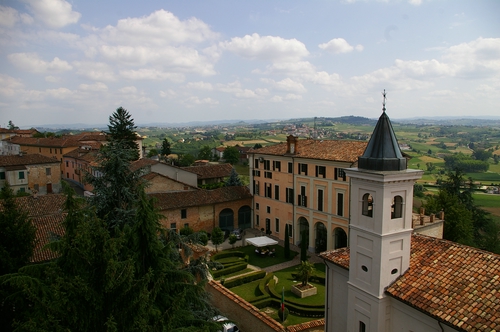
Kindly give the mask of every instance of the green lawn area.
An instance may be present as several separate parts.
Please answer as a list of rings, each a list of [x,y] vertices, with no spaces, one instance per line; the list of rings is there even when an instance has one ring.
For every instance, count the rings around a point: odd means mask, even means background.
[[[291,286],[299,282],[291,276],[296,273],[298,265],[292,267],[281,270],[274,273],[274,275],[278,278],[278,282],[275,287],[276,292],[281,293],[283,286],[285,289],[285,302],[287,298],[291,298],[295,301],[301,303],[315,305],[320,305],[325,303],[325,285],[312,282],[309,282],[317,287],[317,293],[318,294],[301,299],[295,295],[291,291]],[[324,264],[319,264],[315,264],[316,272],[315,270],[315,275],[324,275]],[[318,266],[322,265],[322,267]]]
[[[467,173],[466,172],[465,177],[467,180],[470,176],[474,181],[479,181],[483,183],[485,185],[489,185],[492,183],[500,183],[500,174],[492,172],[485,172],[483,173]]]
[[[474,201],[478,206],[483,207],[500,207],[500,195],[494,194],[473,194]]]
[[[260,291],[258,287],[260,280],[256,280],[239,286],[232,287],[230,290],[234,293],[247,300],[253,298],[257,296],[263,295]]]
[[[278,245],[270,246],[271,250],[273,247],[276,251],[275,257],[267,257],[269,256],[262,257],[256,254],[255,251],[256,247],[251,245],[247,245],[247,246],[235,248],[236,249],[229,249],[229,251],[233,250],[243,252],[249,256],[248,264],[262,268],[282,263],[293,259],[298,253],[293,251],[291,251],[290,259],[286,259],[284,256],[284,248]]]

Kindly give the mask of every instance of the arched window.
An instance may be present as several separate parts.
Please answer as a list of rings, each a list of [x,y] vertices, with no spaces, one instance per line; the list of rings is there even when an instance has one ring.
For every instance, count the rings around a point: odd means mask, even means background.
[[[369,217],[373,217],[373,198],[371,194],[366,193],[366,194],[363,195],[362,208],[362,214]]]
[[[391,208],[391,218],[393,219],[402,217],[403,205],[403,198],[400,196],[395,196],[393,199],[393,200]]]
[[[234,229],[234,214],[232,209],[227,208],[223,210],[222,210],[219,215],[219,227],[223,230],[228,230],[230,231]]]

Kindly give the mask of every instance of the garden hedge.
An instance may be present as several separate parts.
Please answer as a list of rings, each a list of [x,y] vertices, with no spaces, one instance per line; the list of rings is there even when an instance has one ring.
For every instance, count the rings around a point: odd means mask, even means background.
[[[245,253],[238,251],[223,251],[218,253],[217,253],[210,258],[212,259],[210,260],[215,261],[222,258],[230,257],[234,256],[238,257],[245,258]]]
[[[257,271],[244,275],[232,278],[231,279],[224,282],[224,286],[227,288],[231,288],[237,286],[257,280],[261,279],[265,277],[266,273],[265,271]]]
[[[320,309],[320,308],[324,311],[324,304],[320,305],[316,305],[308,304],[301,303],[292,298],[287,298],[285,302],[296,306],[300,306],[302,308],[314,310]],[[281,301],[281,298],[282,294],[277,292],[275,289],[276,282],[275,284],[274,278],[273,280],[270,280],[268,287],[271,297],[278,299]]]
[[[214,278],[218,278],[225,275],[230,274],[246,269],[248,264],[246,263],[242,263],[244,264],[235,265],[227,268],[219,269],[221,270],[212,271],[212,275]]]
[[[320,309],[320,308],[313,309],[307,308],[293,304],[289,304],[288,301],[285,301],[285,307],[292,313],[299,316],[306,317],[324,317],[325,312],[324,308]],[[258,301],[251,303],[256,307],[260,309],[267,307],[280,308],[281,304],[281,300],[278,300],[274,298],[269,298]]]

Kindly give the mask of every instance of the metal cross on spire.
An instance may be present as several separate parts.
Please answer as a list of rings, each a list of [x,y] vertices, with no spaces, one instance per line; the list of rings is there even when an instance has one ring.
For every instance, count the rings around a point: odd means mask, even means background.
[[[386,102],[387,97],[386,99],[386,93],[385,88],[382,94],[383,96],[383,112],[387,111],[386,110],[386,106],[385,108]]]

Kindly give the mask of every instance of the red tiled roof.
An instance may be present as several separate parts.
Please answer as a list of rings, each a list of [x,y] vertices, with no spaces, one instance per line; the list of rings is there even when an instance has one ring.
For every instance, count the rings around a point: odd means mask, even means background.
[[[321,319],[315,320],[298,324],[297,325],[289,326],[286,329],[287,332],[291,332],[310,331],[312,330],[317,331],[324,331],[325,321],[324,317]]]
[[[232,165],[228,163],[224,164],[208,164],[200,166],[181,167],[181,169],[194,173],[198,175],[198,179],[207,179],[227,177],[230,175],[232,169]]]
[[[63,138],[49,137],[51,138],[40,138],[26,137],[14,136],[3,140],[14,144],[23,145],[45,147],[55,147],[59,148],[70,147],[77,147],[80,145],[76,137],[70,136],[66,136]]]
[[[94,149],[89,150],[87,149],[78,148],[76,149],[71,151],[63,155],[63,157],[76,159],[86,161],[90,163],[96,160],[97,153],[98,151]]]
[[[62,223],[67,215],[66,213],[61,213],[52,215],[36,217],[32,218],[32,222],[36,229],[36,243],[33,255],[30,260],[32,262],[41,262],[57,258],[59,256],[52,251],[43,247],[50,242],[53,236],[62,236],[64,233],[64,228]]]
[[[19,155],[6,155],[0,156],[0,167],[15,166],[29,165],[40,164],[55,163],[59,164],[59,161],[53,158],[49,157],[39,154],[26,154],[21,156]]]
[[[30,262],[40,262],[56,258],[56,254],[48,249],[42,249],[50,241],[52,234],[63,235],[64,231],[62,224],[66,214],[62,212],[66,197],[61,194],[50,194],[36,197],[28,196],[14,199],[19,208],[27,213],[36,229],[36,243],[34,253]],[[0,200],[0,210],[3,210],[3,202]]]
[[[410,268],[391,285],[386,290],[387,294],[428,315],[450,326],[466,331],[487,331],[500,330],[500,255],[495,254],[449,241],[417,234],[412,235],[411,249]],[[327,252],[320,254],[323,258],[345,268],[349,263],[349,251],[346,247],[332,252]]]
[[[174,192],[162,193],[153,193],[149,195],[157,200],[156,206],[161,210],[175,209],[180,208],[194,206],[199,206],[219,203],[245,199],[251,199],[252,195],[247,187],[232,186],[230,187],[225,187],[212,190],[195,190]]]
[[[348,162],[353,163],[357,161],[358,157],[362,155],[367,146],[368,142],[362,141],[338,140],[324,140],[302,139],[297,142],[296,152],[293,156],[295,157],[304,158],[326,160]],[[250,150],[247,154],[285,155],[287,151],[287,144],[286,142]]]
[[[153,165],[160,163],[159,161],[151,160],[153,159],[144,158],[142,159],[140,159],[131,163],[130,168],[133,171],[135,171],[141,168]]]

